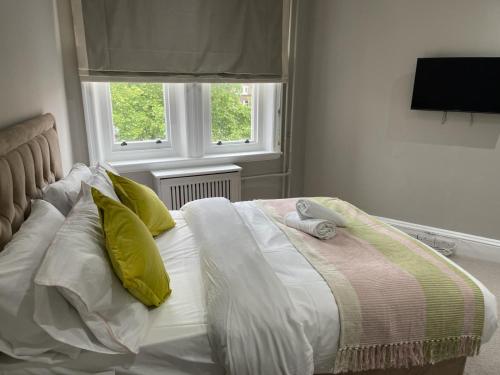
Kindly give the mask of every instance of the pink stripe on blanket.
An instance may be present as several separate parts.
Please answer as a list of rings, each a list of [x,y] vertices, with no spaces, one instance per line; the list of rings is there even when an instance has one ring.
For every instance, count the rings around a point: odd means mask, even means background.
[[[475,303],[474,293],[470,286],[455,272],[446,264],[444,260],[439,259],[427,250],[422,248],[404,233],[399,233],[398,231],[389,229],[386,225],[381,223],[376,219],[368,215],[359,215],[358,211],[351,205],[347,205],[343,206],[354,216],[355,215],[358,220],[371,227],[377,226],[377,232],[384,234],[401,243],[409,249],[440,269],[447,276],[456,283],[464,297],[464,300],[471,303],[464,303],[464,332],[472,332],[474,327]]]
[[[341,340],[342,344],[375,345],[381,342],[400,342],[410,337],[425,339],[426,315],[425,296],[421,286],[415,277],[391,262],[381,253],[370,244],[352,235],[342,228],[337,228],[337,236],[324,242],[294,229],[284,226],[284,230],[297,232],[294,237],[300,238],[303,243],[314,249],[309,256],[314,257],[318,263],[318,255],[325,259],[322,263],[314,265],[320,274],[325,275],[332,272],[332,266],[348,280],[358,296],[358,299],[364,301],[361,307],[361,328],[360,337],[352,337],[352,343]],[[283,217],[288,213],[295,210],[296,199],[266,201],[266,208],[272,208],[276,220],[283,223]],[[379,298],[388,302],[385,304],[378,303]],[[361,273],[366,277],[360,278],[355,276]],[[408,292],[401,296],[401,290]],[[330,286],[332,291],[336,290],[334,286]],[[342,305],[339,309],[342,314]],[[383,278],[377,277],[382,274]],[[393,282],[398,279],[398,283]]]
[[[357,344],[366,345],[375,345],[381,342],[396,342],[403,341],[410,337],[421,339],[425,339],[426,317],[426,311],[425,296],[421,286],[416,278],[391,262],[375,248],[366,242],[351,235],[345,230],[339,228],[337,234],[332,240],[324,241],[309,237],[308,241],[314,241],[314,247],[326,260],[325,267],[329,267],[333,264],[351,283],[359,298],[363,303],[361,307],[362,326],[363,330]],[[380,304],[378,300],[384,300],[387,304]],[[359,274],[363,274],[364,278],[354,277]],[[351,343],[343,342],[343,344],[349,345]],[[402,289],[405,293],[401,294]]]

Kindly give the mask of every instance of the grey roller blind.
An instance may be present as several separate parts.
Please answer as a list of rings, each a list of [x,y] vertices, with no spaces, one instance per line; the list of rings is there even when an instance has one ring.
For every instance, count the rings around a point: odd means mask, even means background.
[[[176,81],[202,80],[216,81],[223,80],[286,81],[288,48],[289,0],[72,0],[73,11],[80,75],[82,80],[91,81],[141,80]]]

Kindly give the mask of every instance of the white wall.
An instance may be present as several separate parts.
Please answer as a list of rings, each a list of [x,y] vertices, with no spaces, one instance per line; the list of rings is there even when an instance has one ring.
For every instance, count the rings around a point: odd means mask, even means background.
[[[0,5],[0,127],[4,127],[49,111],[55,115],[58,128],[64,169],[68,170],[73,161],[73,154],[66,99],[56,10],[52,0],[1,0]]]
[[[470,127],[468,114],[449,114],[447,124],[441,125],[441,112],[410,111],[411,94],[417,57],[447,56],[500,56],[500,0],[307,0],[303,21],[306,25],[300,51],[301,59],[307,61],[299,72],[309,83],[298,94],[298,110],[306,128],[304,194],[309,195],[331,195],[343,198],[376,215],[500,239],[500,150],[498,143],[500,132],[500,115],[476,115],[474,124]]]

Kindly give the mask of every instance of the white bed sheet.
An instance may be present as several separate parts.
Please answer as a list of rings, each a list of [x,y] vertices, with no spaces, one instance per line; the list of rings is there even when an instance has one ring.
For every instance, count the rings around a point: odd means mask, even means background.
[[[163,305],[150,311],[150,329],[141,346],[139,355],[104,355],[88,352],[84,353],[78,358],[53,367],[10,359],[6,356],[0,357],[0,374],[67,374],[71,375],[92,374],[112,369],[118,374],[161,374],[184,375],[189,374],[212,375],[224,374],[224,370],[211,359],[211,351],[206,331],[206,316],[204,290],[201,279],[198,247],[180,211],[171,211],[172,215],[176,223],[176,227],[157,238],[157,243],[171,280],[172,294]]]
[[[198,246],[181,213],[173,210],[172,214],[177,223],[176,227],[158,238],[157,242],[171,279],[172,295],[162,306],[151,311],[151,327],[138,355],[101,355],[93,353],[84,353],[77,359],[48,370],[46,366],[0,357],[0,374],[84,374],[114,370],[116,374],[160,374],[185,375],[189,374],[210,375],[224,374],[224,370],[212,360],[206,329],[205,295],[200,270]],[[337,305],[329,288],[322,278],[293,246],[282,232],[251,202],[241,202],[234,205],[253,234],[265,257],[287,288],[304,322],[307,335],[314,350],[315,373],[328,372],[332,369],[340,331]],[[485,298],[486,311],[483,340],[488,342],[496,328],[497,322],[495,297],[478,281]]]

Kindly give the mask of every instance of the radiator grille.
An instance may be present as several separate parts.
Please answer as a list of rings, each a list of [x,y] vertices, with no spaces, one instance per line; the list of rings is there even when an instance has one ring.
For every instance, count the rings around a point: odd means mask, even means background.
[[[231,200],[231,180],[218,180],[216,181],[209,181],[186,184],[170,186],[170,199],[172,203],[171,209],[177,210],[184,205],[184,204],[194,200],[212,197],[224,197]]]
[[[166,178],[162,177],[158,178],[157,183],[157,193],[170,210],[178,210],[185,204],[191,201],[199,199],[217,197],[224,197],[232,201],[239,201],[241,194],[241,184],[240,171],[235,172],[207,174],[201,175],[192,175],[184,177],[170,177]]]

